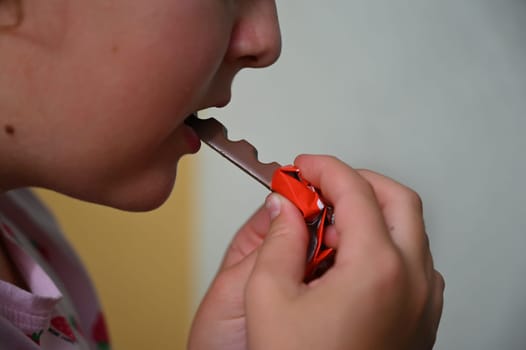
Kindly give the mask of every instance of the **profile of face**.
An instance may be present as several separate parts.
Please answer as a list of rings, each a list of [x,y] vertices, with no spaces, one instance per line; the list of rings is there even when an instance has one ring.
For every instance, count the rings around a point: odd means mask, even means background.
[[[221,107],[229,102],[232,79],[241,68],[269,66],[278,58],[281,46],[280,35],[274,0],[101,0],[82,1],[54,0],[41,1],[23,0],[24,19],[17,28],[0,34],[0,162],[7,165],[0,173],[0,189],[29,185],[47,187],[81,199],[130,210],[148,210],[160,205],[169,195],[175,181],[177,162],[184,154],[196,152],[200,142],[190,129],[184,125],[184,119],[191,113],[210,107]]]

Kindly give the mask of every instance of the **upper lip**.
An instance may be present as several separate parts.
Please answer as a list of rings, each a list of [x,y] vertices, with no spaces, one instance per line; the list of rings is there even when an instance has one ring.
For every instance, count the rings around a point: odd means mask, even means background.
[[[202,104],[197,110],[197,111],[204,110],[210,108],[220,108],[224,107],[230,102],[230,98],[225,98],[213,102],[207,103]]]
[[[214,104],[211,106],[219,108],[224,107],[230,102],[231,98],[231,94],[230,90],[228,90],[226,91],[228,92],[223,95],[214,100]]]
[[[228,98],[226,99],[221,100],[217,103],[215,103],[213,107],[220,108],[225,107],[230,102],[230,98]]]
[[[231,100],[231,91],[228,89],[224,89],[227,91],[224,91],[222,95],[218,96],[215,98],[210,99],[211,104],[207,104],[207,108],[213,107],[220,108],[225,107]]]

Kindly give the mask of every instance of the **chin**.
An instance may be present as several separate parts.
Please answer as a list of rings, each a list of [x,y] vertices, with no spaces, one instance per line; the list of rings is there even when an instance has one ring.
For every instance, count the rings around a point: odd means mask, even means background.
[[[164,204],[171,194],[175,183],[175,177],[171,179],[152,179],[146,183],[138,183],[131,187],[127,186],[112,191],[105,204],[115,208],[128,211],[141,212],[153,210]]]
[[[136,212],[144,212],[154,210],[160,207],[170,196],[173,186],[168,189],[157,189],[146,193],[138,191],[133,191],[133,193],[125,193],[109,198],[102,203],[101,204],[125,211]]]
[[[169,197],[173,190],[176,176],[175,172],[160,172],[156,173],[143,174],[130,179],[122,179],[113,181],[96,187],[90,186],[87,191],[75,192],[63,191],[75,198],[86,201],[126,211],[139,212],[151,211],[161,206]]]

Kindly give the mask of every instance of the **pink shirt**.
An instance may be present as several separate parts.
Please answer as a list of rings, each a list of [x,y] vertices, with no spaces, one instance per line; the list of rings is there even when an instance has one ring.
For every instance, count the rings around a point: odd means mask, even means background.
[[[52,216],[36,197],[28,190],[23,189],[0,194],[0,237],[4,242],[10,256],[20,274],[25,281],[29,291],[24,290],[4,281],[0,281],[0,349],[34,350],[39,349],[66,350],[106,350],[110,347],[103,316],[93,287],[81,262],[65,239]]]

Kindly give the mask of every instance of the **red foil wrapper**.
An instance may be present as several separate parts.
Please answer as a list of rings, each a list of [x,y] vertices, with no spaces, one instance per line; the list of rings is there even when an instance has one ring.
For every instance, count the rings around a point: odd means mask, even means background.
[[[282,195],[292,202],[301,212],[308,227],[309,233],[309,242],[307,254],[307,263],[304,281],[308,282],[321,276],[334,263],[335,250],[324,245],[324,241],[325,227],[330,224],[332,212],[332,208],[326,205],[318,192],[309,182],[302,178],[300,171],[296,166],[289,165],[279,168],[273,175],[271,187],[273,191]]]

